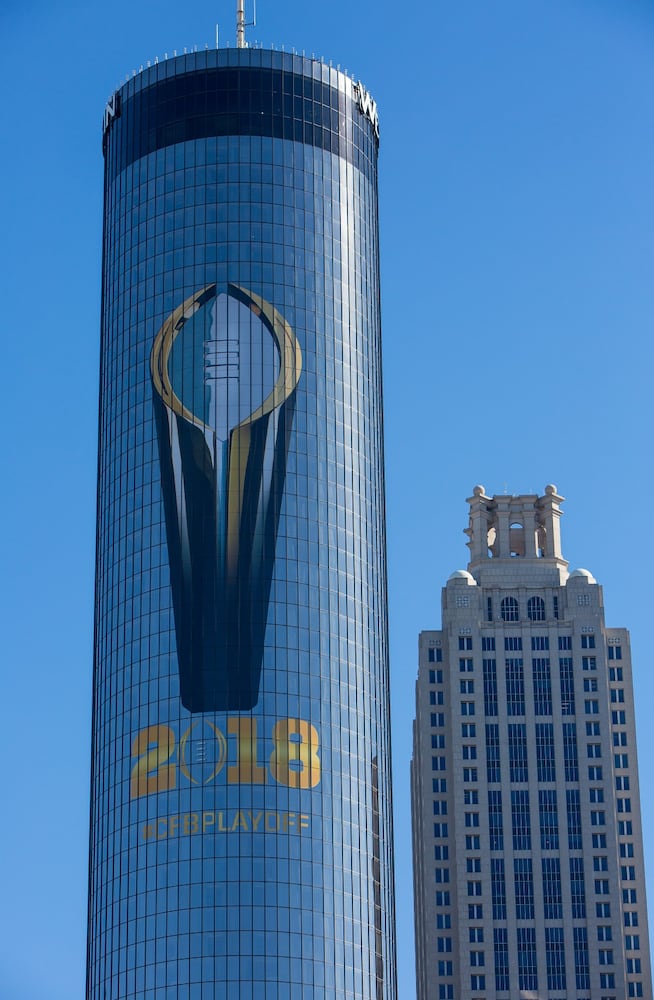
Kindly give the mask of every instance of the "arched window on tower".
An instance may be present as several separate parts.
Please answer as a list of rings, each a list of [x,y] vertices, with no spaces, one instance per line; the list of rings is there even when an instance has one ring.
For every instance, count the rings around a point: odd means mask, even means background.
[[[545,621],[545,603],[542,597],[534,596],[528,599],[527,610],[528,618],[532,621]]]
[[[523,523],[515,522],[510,525],[509,534],[510,553],[511,557],[524,557],[525,553],[525,535]]]
[[[513,597],[507,597],[502,599],[501,606],[501,617],[504,622],[517,622],[519,619],[519,608],[518,601]]]

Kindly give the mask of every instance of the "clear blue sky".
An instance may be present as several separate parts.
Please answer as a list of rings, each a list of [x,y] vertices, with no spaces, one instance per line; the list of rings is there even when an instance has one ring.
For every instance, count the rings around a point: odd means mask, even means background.
[[[249,38],[330,58],[366,82],[380,107],[382,262],[400,1000],[412,1000],[414,993],[408,772],[418,631],[440,625],[440,586],[465,561],[466,498],[478,481],[490,492],[535,492],[554,481],[565,496],[564,551],[572,566],[586,566],[605,587],[608,624],[632,628],[650,900],[654,901],[654,734],[647,709],[654,701],[651,625],[652,516],[652,331],[654,315],[654,7],[649,0],[423,0],[411,4],[342,0],[329,3],[259,0],[259,24]],[[0,1000],[72,1000],[83,996],[85,939],[102,179],[100,123],[105,100],[126,75],[157,55],[214,42],[217,19],[223,40],[233,39],[233,0],[187,4],[138,0],[2,0],[0,251],[2,346],[0,539],[2,659],[0,678],[0,741],[3,777],[0,825]]]

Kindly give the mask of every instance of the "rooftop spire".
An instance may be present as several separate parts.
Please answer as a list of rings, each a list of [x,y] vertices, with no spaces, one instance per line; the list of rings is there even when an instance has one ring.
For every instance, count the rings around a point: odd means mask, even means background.
[[[245,0],[237,0],[237,48],[246,48],[245,35],[245,28],[246,24],[245,17]]]

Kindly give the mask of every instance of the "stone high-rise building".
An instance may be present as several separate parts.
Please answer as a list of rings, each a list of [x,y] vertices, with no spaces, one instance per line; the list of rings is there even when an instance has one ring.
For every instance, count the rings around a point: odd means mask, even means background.
[[[487,496],[483,487],[475,486],[470,504],[468,569],[453,572],[442,592],[442,629],[421,633],[413,761],[411,765],[418,1000],[469,1000],[525,997],[558,1000],[618,1000],[652,997],[629,638],[628,631],[605,626],[602,588],[584,568],[569,573],[560,538],[561,497],[550,484],[543,495]]]

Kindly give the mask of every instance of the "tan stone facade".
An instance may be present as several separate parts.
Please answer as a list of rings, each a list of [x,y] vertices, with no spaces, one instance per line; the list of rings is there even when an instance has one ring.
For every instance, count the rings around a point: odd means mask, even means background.
[[[621,1000],[631,997],[652,998],[629,637],[627,630],[605,627],[602,589],[587,570],[569,571],[561,550],[561,496],[549,485],[543,495],[487,496],[480,485],[469,499],[468,568],[453,573],[442,592],[442,629],[420,633],[413,758],[411,766],[418,1000],[480,1000],[484,998],[549,998],[553,1000]]]

